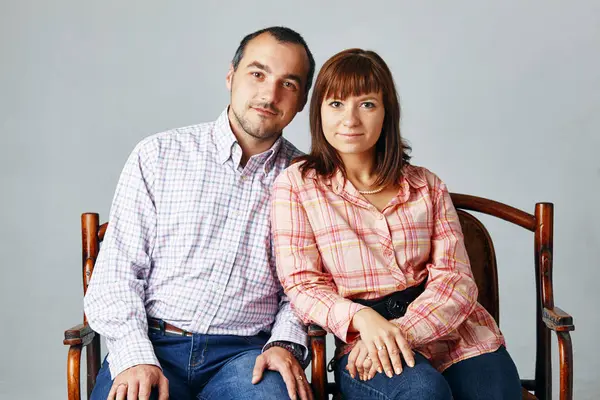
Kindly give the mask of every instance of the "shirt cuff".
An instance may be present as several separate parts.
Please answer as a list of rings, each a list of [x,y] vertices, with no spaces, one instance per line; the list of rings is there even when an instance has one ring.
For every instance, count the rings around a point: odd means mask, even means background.
[[[263,352],[274,345],[276,345],[272,343],[284,342],[292,343],[300,348],[302,354],[302,358],[298,360],[300,363],[302,365],[310,363],[310,353],[308,347],[306,334],[301,336],[297,335],[284,335],[280,334],[278,335],[273,332],[272,335],[264,346],[262,350]]]
[[[336,302],[329,311],[327,324],[328,328],[341,340],[346,343],[350,343],[356,339],[358,334],[348,332],[352,319],[357,312],[368,307],[345,299],[344,300]]]
[[[407,323],[408,319],[407,320],[404,316],[398,319],[390,321],[400,328],[405,337],[410,348],[414,348],[418,346],[417,339],[417,333],[415,327],[407,327]]]
[[[143,364],[154,365],[161,368],[160,364],[154,352],[153,345],[147,336],[142,335],[138,332],[134,332],[129,335],[117,340],[107,340],[107,346],[109,351],[108,356],[108,361],[112,380],[123,371],[134,366]]]
[[[310,362],[310,357],[307,357],[305,353],[305,347],[302,346],[296,343],[284,341],[272,341],[263,347],[263,352],[269,349],[269,348],[277,346],[285,349],[291,353],[301,365],[302,369],[306,368]]]

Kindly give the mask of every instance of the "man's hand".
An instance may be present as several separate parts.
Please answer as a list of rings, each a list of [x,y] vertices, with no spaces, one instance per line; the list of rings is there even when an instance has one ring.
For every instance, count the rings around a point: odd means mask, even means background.
[[[346,367],[353,379],[358,375],[359,379],[364,381],[372,379],[375,375],[378,372],[382,372],[381,368],[377,371],[377,368],[370,358],[367,346],[362,340],[358,340],[349,355]]]
[[[158,387],[159,396],[158,400],[167,400],[169,396],[168,381],[159,367],[152,365],[142,364],[127,369],[122,372],[115,378],[107,399],[108,400],[148,400],[153,387]]]
[[[294,400],[298,399],[298,395],[301,400],[313,400],[312,390],[298,361],[294,358],[292,354],[282,347],[273,346],[257,357],[253,372],[252,383],[255,384],[261,381],[265,369],[273,371],[278,371],[281,375],[286,385],[290,399]]]

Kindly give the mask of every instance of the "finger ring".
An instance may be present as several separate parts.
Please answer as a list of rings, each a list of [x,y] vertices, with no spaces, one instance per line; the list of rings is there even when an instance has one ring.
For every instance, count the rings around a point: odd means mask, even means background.
[[[377,347],[377,351],[378,350],[380,351],[384,349],[384,347],[380,345],[378,345]]]
[[[126,386],[127,388],[128,384],[125,382],[123,382],[119,384],[118,383],[117,388],[122,385]]]
[[[303,381],[303,377],[301,376],[297,376],[297,380],[299,381]]]

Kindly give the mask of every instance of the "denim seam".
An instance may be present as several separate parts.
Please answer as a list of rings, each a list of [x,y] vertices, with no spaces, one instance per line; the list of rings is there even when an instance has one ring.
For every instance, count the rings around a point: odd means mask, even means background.
[[[193,334],[191,342],[190,343],[190,348],[188,364],[188,386],[191,386],[192,382],[192,362],[194,350],[194,343],[198,336],[194,335]]]

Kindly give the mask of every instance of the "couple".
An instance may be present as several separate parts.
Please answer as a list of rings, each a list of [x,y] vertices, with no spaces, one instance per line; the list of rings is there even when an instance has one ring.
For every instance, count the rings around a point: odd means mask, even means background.
[[[477,301],[477,293],[456,213],[443,181],[426,169],[411,165],[399,132],[400,110],[392,76],[385,62],[374,52],[355,49],[343,51],[329,59],[318,73],[310,104],[311,154],[303,155],[280,134],[307,102],[316,65],[305,40],[290,28],[272,27],[249,34],[240,43],[226,78],[231,102],[216,121],[159,133],[140,142],[128,159],[117,186],[106,234],[84,302],[89,325],[106,338],[109,352],[99,374],[91,399],[313,399],[304,371],[309,361],[305,323],[316,323],[336,334],[335,376],[345,399],[520,399],[519,378],[496,323]],[[390,313],[379,306],[389,298],[403,305]]]

